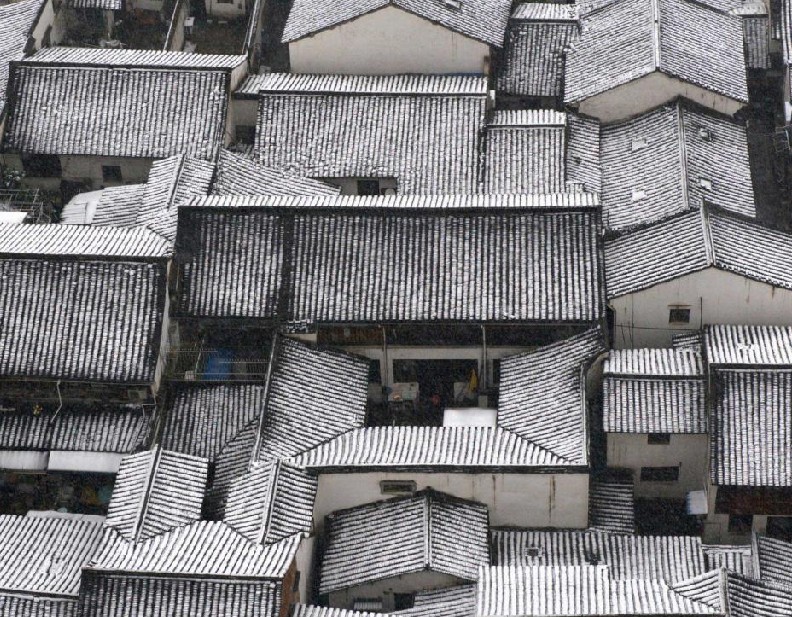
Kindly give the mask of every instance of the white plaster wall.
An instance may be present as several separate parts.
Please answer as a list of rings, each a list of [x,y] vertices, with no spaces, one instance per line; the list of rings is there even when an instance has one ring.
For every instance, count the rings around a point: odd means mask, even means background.
[[[792,325],[792,291],[786,290],[713,268],[705,270],[629,295],[613,299],[609,303],[615,313],[614,344],[615,348],[669,347],[674,334],[698,329],[704,324]],[[672,326],[668,323],[669,307],[674,305],[687,305],[690,309],[690,324]]]
[[[34,40],[35,49],[38,50],[42,48],[43,40],[48,27],[52,27],[50,34],[50,42],[53,46],[59,44],[62,40],[64,32],[60,17],[64,5],[59,6],[58,12],[55,10],[53,0],[48,0],[44,5],[37,21],[32,30],[32,37]]]
[[[570,528],[586,528],[588,521],[588,492],[589,478],[587,474],[447,473],[370,472],[366,473],[329,473],[319,475],[319,486],[314,509],[314,526],[319,534],[323,528],[325,516],[335,511],[394,497],[382,494],[379,483],[383,480],[415,481],[418,491],[429,487],[456,497],[480,502],[488,505],[490,526],[507,526]]]
[[[234,126],[257,126],[257,118],[258,100],[238,97],[232,97],[229,107]]]
[[[332,607],[352,609],[355,598],[383,598],[383,612],[390,612],[394,610],[393,593],[411,593],[417,591],[454,586],[466,582],[458,578],[437,572],[423,571],[390,578],[365,585],[360,585],[329,594],[329,605]]]
[[[66,180],[87,181],[91,189],[97,189],[103,186],[111,186],[112,184],[104,183],[102,176],[102,166],[121,165],[123,184],[146,182],[154,159],[86,156],[61,156],[62,178]]]
[[[289,44],[290,68],[293,73],[352,74],[445,73],[460,73],[483,74],[489,70],[489,45],[457,33],[393,6],[388,6],[348,22]]]
[[[594,117],[605,123],[619,121],[645,112],[681,96],[714,110],[731,116],[746,104],[671,77],[659,72],[655,72],[643,77],[632,81],[580,102],[579,107],[580,112]]]
[[[48,470],[53,471],[68,471],[98,473],[117,473],[123,456],[122,454],[107,452],[69,451],[58,451],[52,450],[49,455]]]
[[[231,19],[245,16],[247,11],[246,0],[234,0],[229,3],[221,3],[216,0],[205,0],[205,4],[209,17]]]
[[[635,493],[636,497],[659,498],[684,498],[689,491],[705,489],[708,481],[708,437],[704,434],[689,435],[673,434],[668,445],[649,445],[647,434],[632,434],[611,433],[607,435],[607,459],[608,467],[632,468],[635,485]],[[680,466],[679,480],[675,482],[641,482],[640,477],[641,467],[669,467]]]
[[[310,598],[313,569],[313,560],[316,541],[316,536],[311,536],[302,540],[299,546],[295,559],[296,568],[300,574],[300,578],[298,588],[299,597],[294,600],[297,602],[307,604],[311,603],[312,598]]]

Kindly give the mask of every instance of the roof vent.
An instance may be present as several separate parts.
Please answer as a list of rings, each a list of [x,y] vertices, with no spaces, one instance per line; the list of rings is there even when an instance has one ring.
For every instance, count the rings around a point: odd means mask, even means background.
[[[708,190],[712,190],[712,183],[709,179],[701,178],[699,180],[699,184],[703,189]]]
[[[540,556],[542,551],[539,546],[532,545],[525,548],[524,553],[525,556],[535,558]]]
[[[632,192],[631,199],[633,202],[645,199],[647,195],[646,196],[646,192],[643,190],[635,190],[635,188]]]
[[[707,141],[711,141],[712,139],[712,135],[710,131],[705,128],[701,128],[698,130],[698,134],[701,139]]]
[[[460,10],[462,7],[462,0],[444,0],[445,4],[446,7],[455,10]]]
[[[648,140],[645,138],[638,138],[632,140],[631,145],[631,151],[637,151],[648,147]]]

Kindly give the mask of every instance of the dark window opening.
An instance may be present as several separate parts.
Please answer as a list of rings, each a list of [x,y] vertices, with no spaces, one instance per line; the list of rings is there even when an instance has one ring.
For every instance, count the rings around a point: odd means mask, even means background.
[[[492,362],[491,385],[495,386],[499,386],[500,382],[501,368],[501,359],[493,359]]]
[[[369,375],[368,379],[369,383],[381,384],[382,380],[381,375],[381,365],[380,360],[370,360],[369,365]]]
[[[374,346],[381,347],[383,343],[382,337],[383,333],[382,329],[378,327],[340,326],[333,326],[331,327],[319,327],[317,331],[317,340],[318,344],[323,345],[356,346],[354,345],[367,346]]]
[[[669,309],[669,323],[673,324],[676,323],[690,323],[690,308],[685,308],[675,307]]]
[[[647,441],[649,445],[666,445],[670,444],[671,436],[669,433],[649,433]]]
[[[394,593],[394,610],[397,611],[405,610],[413,608],[414,602],[414,595],[411,593]]]
[[[766,535],[769,537],[792,543],[792,517],[788,516],[772,516],[768,518],[766,530]]]
[[[379,180],[363,179],[365,180],[357,180],[357,191],[358,195],[380,195],[380,185]]]
[[[41,155],[22,156],[22,162],[23,168],[27,176],[40,177],[60,177],[62,171],[60,159],[58,155]]]
[[[415,481],[405,480],[384,480],[380,482],[381,494],[395,494],[414,493],[417,489],[417,485]]]
[[[237,125],[235,128],[235,133],[236,141],[239,143],[252,145],[255,140],[255,126],[245,125]]]
[[[102,174],[103,182],[107,183],[110,182],[122,182],[122,174],[120,166],[102,166]]]
[[[753,515],[733,514],[729,515],[728,529],[729,533],[740,534],[746,534],[752,532],[753,522]]]
[[[458,325],[438,324],[436,325],[423,325],[395,326],[387,328],[387,341],[389,345],[400,346],[481,346],[483,342],[482,332],[480,327],[476,325]]]
[[[671,482],[679,480],[679,466],[674,466],[672,467],[641,467],[641,481],[654,482]]]

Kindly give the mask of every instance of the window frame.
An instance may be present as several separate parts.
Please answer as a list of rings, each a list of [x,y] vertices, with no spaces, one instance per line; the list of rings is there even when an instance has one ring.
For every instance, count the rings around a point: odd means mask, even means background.
[[[691,307],[688,305],[668,305],[669,313],[668,323],[673,324],[686,325],[691,323]]]
[[[655,482],[674,483],[679,481],[679,477],[680,467],[678,466],[649,466],[641,467],[640,472],[640,482]],[[662,477],[665,473],[669,477]],[[653,475],[661,477],[649,477]]]
[[[123,183],[123,174],[122,169],[120,165],[101,165],[102,173],[102,179],[103,183]]]
[[[647,445],[670,445],[671,439],[671,433],[647,433]]]

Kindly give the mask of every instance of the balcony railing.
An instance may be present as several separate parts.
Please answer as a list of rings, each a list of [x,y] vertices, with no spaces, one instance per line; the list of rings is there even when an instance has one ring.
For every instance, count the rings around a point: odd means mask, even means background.
[[[263,381],[266,377],[268,362],[265,349],[236,349],[180,348],[169,350],[167,354],[166,377],[172,380],[183,381]]]
[[[49,217],[46,213],[43,200],[40,195],[38,189],[6,189],[0,188],[0,212],[15,212],[26,213],[26,222],[39,223],[45,223],[49,222]]]

